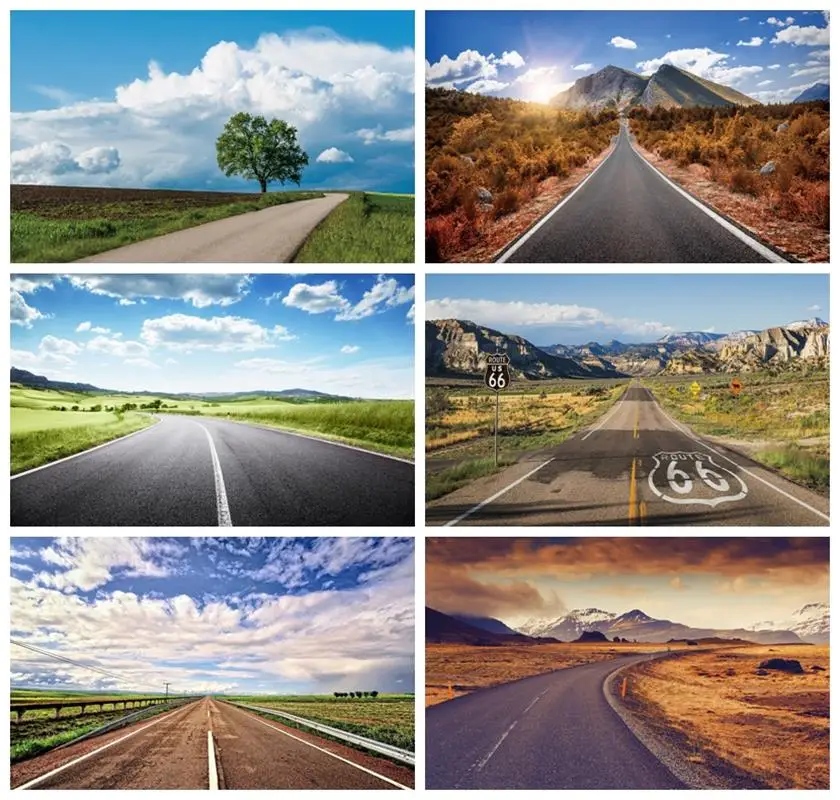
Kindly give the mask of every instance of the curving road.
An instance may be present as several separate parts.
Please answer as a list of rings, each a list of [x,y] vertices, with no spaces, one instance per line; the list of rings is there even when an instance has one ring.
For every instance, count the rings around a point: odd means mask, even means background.
[[[569,668],[483,690],[426,709],[426,787],[432,789],[670,789],[685,788],[670,771],[643,746],[609,705],[603,693],[604,680],[618,667],[644,661],[650,656],[628,656],[609,661]]]
[[[44,754],[12,766],[11,783],[13,788],[40,789],[395,789],[413,787],[412,770],[287,727],[208,697],[180,708],[106,734]]]
[[[626,125],[622,122],[614,150],[589,177],[552,212],[501,255],[499,261],[530,263],[578,263],[582,262],[751,263],[785,260],[744,233],[736,234],[722,225],[720,216],[711,216],[686,197],[633,149]]]
[[[662,409],[650,391],[634,383],[598,422],[559,445],[520,462],[495,475],[482,478],[426,506],[427,525],[659,525],[828,526],[829,499],[790,482],[733,451],[705,441],[673,419]]]
[[[99,526],[103,525],[244,526],[373,526],[414,524],[414,467],[412,463],[277,430],[212,418],[163,415],[159,422],[137,434],[11,479],[11,524],[19,526]]]
[[[320,198],[292,202],[226,218],[132,244],[94,255],[80,260],[86,262],[125,263],[274,263],[289,262],[317,224],[350,195],[332,192]]]

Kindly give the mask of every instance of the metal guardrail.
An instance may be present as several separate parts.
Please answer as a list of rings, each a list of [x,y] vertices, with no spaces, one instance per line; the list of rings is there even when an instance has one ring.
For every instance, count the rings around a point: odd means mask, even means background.
[[[176,708],[199,699],[200,698],[182,698],[168,703],[147,706],[135,712],[119,718],[60,745],[50,751],[57,750],[76,744],[89,738],[92,738],[122,727],[147,714],[154,709],[160,709],[163,705],[163,710],[167,710]]]
[[[383,755],[400,762],[415,766],[415,754],[410,751],[366,737],[291,714],[264,707],[224,700],[232,705],[282,718],[332,737]]]

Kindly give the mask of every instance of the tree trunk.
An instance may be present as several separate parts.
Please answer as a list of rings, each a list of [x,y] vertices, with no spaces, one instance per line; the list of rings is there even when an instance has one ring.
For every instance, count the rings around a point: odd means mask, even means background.
[[[261,193],[265,193],[267,190],[267,181],[263,179],[259,179]]]

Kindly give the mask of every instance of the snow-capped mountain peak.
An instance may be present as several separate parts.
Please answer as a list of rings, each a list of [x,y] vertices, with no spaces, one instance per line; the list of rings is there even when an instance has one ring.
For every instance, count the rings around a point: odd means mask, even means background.
[[[816,317],[807,319],[794,321],[787,324],[785,327],[792,330],[816,328],[824,327],[828,325],[828,323],[820,318]]]

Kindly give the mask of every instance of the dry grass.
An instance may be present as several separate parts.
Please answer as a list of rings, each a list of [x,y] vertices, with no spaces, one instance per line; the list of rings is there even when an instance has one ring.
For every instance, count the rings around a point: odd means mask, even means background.
[[[611,139],[619,130],[615,111],[603,111],[598,114],[560,110],[546,105],[431,88],[426,93],[426,260],[433,262],[450,260],[483,242],[490,234],[496,221],[514,214],[548,188],[547,181],[564,178],[575,170],[588,164],[608,147]]]
[[[677,658],[655,661],[636,666],[629,672],[631,691],[640,702],[640,710],[655,725],[664,724],[682,733],[692,749],[685,756],[694,763],[713,762],[720,759],[776,788],[828,789],[829,785],[829,647],[808,645],[768,646],[749,645],[723,650],[699,652]],[[770,657],[796,658],[806,671],[802,676],[775,672],[764,675],[755,675],[759,662]],[[822,667],[825,671],[811,671],[812,666]]]
[[[538,645],[508,645],[492,647],[452,644],[428,644],[425,649],[426,661],[426,706],[433,705],[473,691],[557,670],[634,654],[659,652],[683,646],[653,643],[625,644],[612,643],[596,644],[577,644],[565,643]]]

